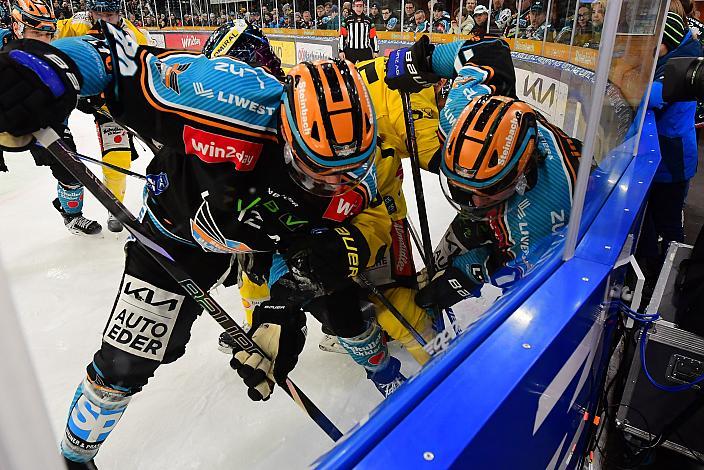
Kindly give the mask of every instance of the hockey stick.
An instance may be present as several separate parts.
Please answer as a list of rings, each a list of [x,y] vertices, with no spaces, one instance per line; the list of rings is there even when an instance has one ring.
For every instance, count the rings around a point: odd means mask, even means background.
[[[462,333],[462,329],[460,327],[457,323],[456,317],[451,307],[448,307],[443,310],[447,315],[453,329],[456,335],[460,335]],[[418,235],[414,225],[410,218],[406,218],[411,236],[417,249],[418,249],[421,254],[423,251],[419,236]]]
[[[121,222],[134,238],[150,250],[147,250],[154,259],[186,292],[192,299],[207,311],[244,350],[267,357],[258,345],[251,340],[242,329],[207,292],[202,289],[178,266],[173,258],[166,251],[147,236],[137,220],[129,211],[80,160],[77,154],[69,149],[59,136],[50,127],[34,133],[37,140],[74,175],[83,186],[88,189],[105,208]],[[342,438],[342,433],[323,413],[290,379],[286,377],[285,384],[279,384],[286,392],[316,423],[334,442]]]
[[[145,176],[106,162],[84,155],[76,153],[76,155],[79,159],[97,164],[101,166],[109,168],[126,175],[131,176],[143,180],[147,180],[147,177]]]
[[[436,272],[433,260],[432,245],[429,230],[429,226],[420,170],[420,164],[415,133],[415,128],[410,100],[410,94],[406,92],[401,92],[407,135],[407,146],[409,151],[421,232],[422,242],[411,220],[408,216],[409,230],[416,245],[423,257],[429,280],[433,279]],[[462,330],[457,323],[456,317],[451,307],[444,310],[456,335],[462,334]],[[445,329],[444,320],[439,308],[436,306],[432,309],[437,320],[437,329]]]
[[[361,280],[364,285],[371,291],[373,295],[377,297],[384,306],[388,308],[395,317],[408,331],[423,348],[427,343],[420,333],[405,319],[401,313],[391,302],[365,275],[360,273],[357,278]]]
[[[410,155],[412,175],[413,179],[421,232],[422,246],[423,250],[421,252],[426,268],[429,280],[433,279],[435,272],[433,260],[432,245],[429,230],[429,226],[420,170],[420,164],[415,133],[415,127],[412,112],[410,94],[407,92],[400,91],[405,119],[407,147]],[[433,306],[432,308],[437,324],[438,329],[444,329],[444,320],[438,306]]]

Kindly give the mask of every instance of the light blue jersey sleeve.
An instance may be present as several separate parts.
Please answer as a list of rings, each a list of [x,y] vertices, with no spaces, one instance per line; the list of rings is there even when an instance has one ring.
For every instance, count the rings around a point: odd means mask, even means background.
[[[104,92],[110,112],[120,123],[129,127],[142,136],[187,152],[183,136],[190,132],[206,132],[219,138],[234,139],[252,144],[236,144],[253,153],[260,152],[262,143],[277,141],[277,126],[283,85],[278,79],[261,68],[253,67],[229,57],[208,58],[201,54],[184,51],[169,51],[151,47],[137,45],[129,35],[113,28],[106,31],[106,39],[102,40],[87,36],[57,40],[52,44],[67,54],[77,65],[83,80],[81,96],[93,96]]]
[[[495,240],[491,245],[482,246],[457,255],[452,261],[452,265],[462,270],[475,283],[490,283],[505,289],[531,272],[559,248],[564,237],[571,210],[574,179],[576,178],[576,161],[562,154],[564,146],[560,144],[558,135],[548,127],[539,122],[538,144],[546,157],[539,165],[536,186],[522,194],[515,194],[496,211],[496,215],[488,224]]]
[[[0,49],[2,49],[12,38],[12,34],[9,28],[0,28]]]

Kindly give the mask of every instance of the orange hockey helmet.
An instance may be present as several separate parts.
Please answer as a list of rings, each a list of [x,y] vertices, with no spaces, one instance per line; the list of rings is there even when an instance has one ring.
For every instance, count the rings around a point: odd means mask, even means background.
[[[24,31],[25,27],[54,34],[57,28],[56,25],[57,21],[54,15],[52,8],[43,0],[14,0],[12,4],[11,15],[11,19],[20,26],[20,32]]]
[[[503,96],[483,95],[472,100],[459,116],[448,137],[443,152],[440,170],[441,183],[447,198],[457,209],[470,212],[489,208],[503,202],[517,192],[521,193],[530,187],[525,175],[537,165],[538,154],[536,145],[537,133],[536,113],[529,105],[519,100]]]
[[[368,91],[355,67],[351,62],[343,60],[319,60],[312,63],[304,62],[292,67],[286,79],[286,88],[281,109],[282,132],[285,143],[285,156],[293,179],[306,190],[319,195],[330,196],[344,193],[359,184],[372,171],[376,145],[377,126],[373,107]]]

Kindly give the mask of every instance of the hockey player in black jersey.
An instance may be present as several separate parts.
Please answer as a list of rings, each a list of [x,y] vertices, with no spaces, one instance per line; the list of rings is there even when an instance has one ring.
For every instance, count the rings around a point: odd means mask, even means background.
[[[83,216],[82,212],[84,192],[83,186],[44,148],[36,144],[32,144],[27,147],[38,166],[49,166],[53,175],[57,181],[57,196],[51,203],[62,216],[65,225],[70,232],[76,234],[95,235],[100,233],[102,229],[100,224]],[[9,24],[6,30],[0,30],[0,50],[5,42],[15,39],[30,38],[49,43],[56,31],[56,20],[50,6],[42,0],[16,0],[12,2]],[[59,133],[70,148],[76,148],[72,135],[66,123],[58,123],[52,127]],[[2,150],[0,146],[0,163],[2,160]],[[7,41],[3,40],[5,36]]]
[[[253,67],[227,56],[208,59],[203,55],[138,46],[128,35],[105,25],[106,41],[88,37],[57,40],[52,46],[30,41],[16,42],[0,55],[0,102],[0,140],[7,148],[27,140],[26,135],[66,116],[76,101],[76,95],[91,96],[104,91],[111,116],[143,137],[162,147],[146,169],[154,184],[147,186],[141,224],[202,289],[212,287],[230,267],[233,253],[282,252],[316,233],[316,245],[304,253],[314,262],[324,255],[329,261],[320,275],[330,281],[355,275],[361,267],[371,267],[379,251],[389,243],[390,221],[386,209],[376,197],[373,157],[376,149],[376,122],[368,93],[353,65],[342,60],[300,64],[283,84],[264,68]],[[140,391],[160,364],[172,362],[184,354],[191,326],[202,310],[152,259],[140,244],[127,242],[125,273],[101,342],[71,405],[61,452],[73,464],[90,463],[135,394]],[[277,304],[267,303],[256,309],[250,335],[274,361],[270,363],[239,354],[233,364],[247,384],[250,398],[267,399],[274,384],[291,371],[303,346],[305,317],[295,301]]]

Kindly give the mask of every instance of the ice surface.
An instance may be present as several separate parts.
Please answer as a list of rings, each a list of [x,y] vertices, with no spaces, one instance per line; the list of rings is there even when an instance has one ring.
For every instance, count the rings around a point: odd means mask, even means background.
[[[121,278],[126,231],[115,235],[105,228],[107,213],[89,193],[85,197],[84,214],[105,226],[101,238],[81,237],[68,233],[50,201],[56,197],[56,183],[47,167],[36,167],[29,153],[4,154],[11,173],[0,173],[0,254],[11,283],[14,299],[39,378],[57,442],[63,432],[69,403],[99,343]],[[216,349],[220,326],[206,315],[195,323],[186,355],[174,364],[161,366],[142,393],[137,394],[95,461],[101,469],[179,469],[304,468],[332,446],[332,441],[279,389],[267,403],[253,403],[247,398],[244,385],[228,365],[229,358]],[[364,371],[345,355],[321,352],[317,345],[322,334],[315,319],[309,319],[309,339],[292,378],[344,433],[382,401],[380,395],[365,378]],[[425,173],[424,178],[432,238],[437,243],[454,214],[440,191],[436,177]],[[80,152],[92,156],[100,156],[92,117],[75,111],[69,123]],[[214,296],[239,322],[244,317],[237,290],[218,288]],[[128,177],[126,206],[136,213],[141,205],[141,181]],[[477,300],[455,310],[465,326],[488,305],[488,300]],[[406,374],[416,373],[418,367],[408,354],[392,346],[392,353],[402,360]],[[407,170],[406,191],[412,216],[416,221],[411,172]],[[133,171],[144,173],[150,153],[140,148],[141,158],[133,163]]]

